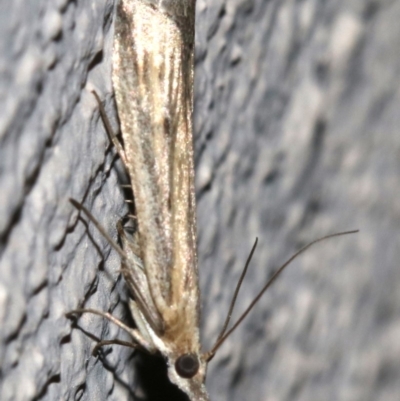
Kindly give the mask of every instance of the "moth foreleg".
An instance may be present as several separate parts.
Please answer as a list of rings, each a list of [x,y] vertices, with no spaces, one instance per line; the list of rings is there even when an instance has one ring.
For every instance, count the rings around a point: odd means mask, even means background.
[[[118,154],[122,161],[126,169],[127,163],[125,152],[122,145],[115,134],[113,130],[110,122],[107,116],[107,114],[98,95],[95,91],[92,91],[93,95],[95,96],[99,106],[99,111],[108,135],[111,142],[112,142],[116,149]]]
[[[92,352],[93,355],[97,355],[97,354],[99,350],[102,346],[111,345],[120,345],[136,349],[139,347],[138,344],[136,344],[132,342],[124,341],[116,339],[112,339],[114,340],[104,340],[97,343]]]
[[[113,316],[109,313],[100,311],[93,309],[78,309],[70,311],[66,315],[67,317],[71,317],[74,314],[92,313],[103,317],[107,319],[128,333],[139,346],[145,349],[149,352],[152,353],[156,351],[156,349],[153,343],[147,339],[141,334],[139,330],[133,329],[126,325],[121,321]]]

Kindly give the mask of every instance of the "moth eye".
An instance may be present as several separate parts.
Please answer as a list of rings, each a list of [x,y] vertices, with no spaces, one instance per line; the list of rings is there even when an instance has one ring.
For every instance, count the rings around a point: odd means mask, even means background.
[[[183,354],[176,360],[175,365],[176,372],[183,378],[191,378],[196,375],[199,369],[199,361],[196,355],[194,354]]]

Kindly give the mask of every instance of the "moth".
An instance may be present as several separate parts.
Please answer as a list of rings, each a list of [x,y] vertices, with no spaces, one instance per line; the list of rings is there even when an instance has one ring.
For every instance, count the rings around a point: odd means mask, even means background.
[[[109,319],[130,334],[132,342],[114,340],[101,342],[96,347],[106,344],[120,344],[161,353],[167,361],[169,379],[188,395],[190,401],[205,401],[209,399],[205,385],[207,364],[225,339],[244,318],[275,278],[293,258],[283,265],[263,288],[235,325],[227,332],[230,316],[242,281],[255,247],[252,250],[235,292],[225,324],[213,348],[208,352],[202,352],[200,344],[199,323],[200,308],[196,246],[196,223],[192,134],[195,0],[119,0],[116,9],[112,79],[123,141],[123,146],[115,137],[97,95],[103,120],[129,175],[134,197],[136,230],[133,236],[128,236],[119,224],[118,229],[122,244],[122,249],[108,236],[86,209],[75,201],[74,205],[85,212],[121,256],[121,270],[132,296],[129,306],[137,328],[130,328],[110,314],[91,309],[79,309],[69,313],[94,313]],[[296,255],[303,251],[319,239],[301,250]]]

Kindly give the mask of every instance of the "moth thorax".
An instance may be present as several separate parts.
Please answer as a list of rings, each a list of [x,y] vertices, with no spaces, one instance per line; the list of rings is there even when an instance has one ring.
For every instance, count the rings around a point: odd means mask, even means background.
[[[187,379],[191,378],[196,375],[198,371],[200,366],[198,357],[194,354],[184,354],[177,358],[177,359],[175,363],[175,367],[177,374],[183,378],[187,378]]]

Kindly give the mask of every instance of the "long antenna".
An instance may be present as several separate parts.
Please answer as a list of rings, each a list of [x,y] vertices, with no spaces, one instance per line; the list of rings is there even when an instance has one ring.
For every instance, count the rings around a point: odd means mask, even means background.
[[[230,304],[229,310],[227,314],[227,316],[222,329],[216,341],[216,343],[222,338],[226,330],[231,318],[233,309],[241,286],[248,269],[248,267],[252,258],[258,242],[258,238],[256,238],[255,242],[248,257],[243,270],[236,286],[236,288]]]
[[[265,292],[275,280],[290,263],[301,254],[313,245],[317,243],[325,240],[331,238],[339,236],[351,234],[359,232],[359,230],[352,230],[333,234],[322,237],[311,242],[302,248],[298,251],[283,264],[272,276],[254,299],[232,327],[224,334],[219,336],[215,344],[211,350],[205,354],[205,359],[208,361],[212,359],[215,354],[217,350],[223,343],[241,323],[249,313]],[[252,253],[256,247],[253,246]],[[226,329],[224,326],[224,331]]]

